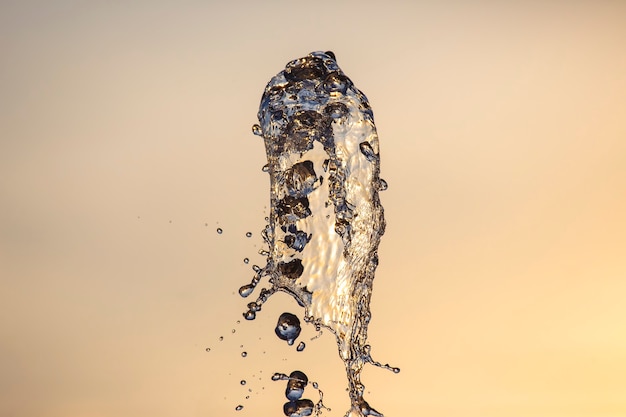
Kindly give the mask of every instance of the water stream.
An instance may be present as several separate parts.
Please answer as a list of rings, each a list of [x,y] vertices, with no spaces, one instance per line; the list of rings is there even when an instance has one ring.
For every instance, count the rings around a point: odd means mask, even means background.
[[[380,364],[372,359],[367,338],[373,280],[378,262],[378,246],[385,229],[384,213],[379,198],[379,192],[387,189],[387,184],[379,177],[380,163],[378,138],[371,108],[366,97],[339,68],[333,52],[315,52],[292,61],[267,84],[262,97],[258,116],[259,124],[253,126],[253,133],[264,138],[268,164],[262,169],[270,175],[270,212],[267,225],[262,234],[268,248],[266,266],[256,269],[252,281],[239,289],[240,296],[249,297],[266,276],[270,285],[260,290],[255,301],[250,302],[243,317],[252,321],[261,310],[264,302],[277,291],[288,293],[304,308],[303,320],[319,328],[327,328],[335,335],[340,356],[345,364],[351,407],[346,416],[383,416],[363,398],[364,386],[360,379],[363,366],[368,363],[398,372],[398,368]],[[295,417],[320,412],[310,400],[300,398],[306,383],[306,374],[295,370],[290,376],[283,375],[288,382],[285,415]],[[300,321],[294,313],[286,312],[279,317],[275,334],[292,346],[300,334]]]

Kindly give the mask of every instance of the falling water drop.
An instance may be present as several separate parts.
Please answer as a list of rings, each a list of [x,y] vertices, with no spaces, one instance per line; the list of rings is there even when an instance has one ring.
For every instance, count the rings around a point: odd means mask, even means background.
[[[221,228],[217,228],[217,230],[216,230],[218,234],[222,234],[223,233],[223,229]]]
[[[246,380],[241,380],[240,383],[242,385],[246,385]]]
[[[247,358],[247,351],[246,353],[245,351],[241,353],[241,356],[245,358],[246,356]]]
[[[281,314],[276,325],[275,330],[276,335],[282,340],[286,340],[289,345],[293,345],[294,341],[299,335],[301,331],[300,322],[297,316],[287,312]]]
[[[250,238],[252,235],[252,233],[251,232],[247,232],[246,235],[246,237]]]
[[[243,405],[239,405],[234,409],[237,411],[239,411],[243,409],[244,407]]]
[[[289,400],[294,401],[300,399],[308,382],[308,378],[307,375],[300,371],[293,371],[289,376],[289,381],[288,379],[285,395]]]
[[[297,351],[300,352],[304,350],[306,346],[306,344],[305,343],[301,341],[296,348]]]

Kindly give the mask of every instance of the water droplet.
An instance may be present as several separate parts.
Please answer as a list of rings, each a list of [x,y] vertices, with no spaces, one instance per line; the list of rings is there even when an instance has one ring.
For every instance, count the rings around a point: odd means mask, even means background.
[[[252,235],[252,233],[251,232],[247,232],[246,235],[246,237],[250,238]]]
[[[219,338],[219,341],[223,341],[224,339],[223,335],[222,337],[221,335]]]
[[[249,263],[249,258],[244,258],[243,261],[246,265],[247,264]]]
[[[378,191],[384,191],[388,189],[388,185],[386,181],[385,180],[381,178],[378,182]]]
[[[252,268],[253,271],[257,272],[257,273],[261,271],[261,268],[257,265],[253,265]]]
[[[287,387],[285,393],[286,397],[291,401],[299,400],[303,395],[304,389],[308,382],[308,378],[307,375],[300,371],[294,371],[289,375],[289,379],[287,383]]]
[[[256,124],[255,123],[252,127],[252,131],[254,135],[258,136],[262,136],[262,129],[260,125]]]
[[[248,284],[239,288],[239,293],[241,297],[247,297],[254,291],[255,287],[255,285],[253,284]]]
[[[400,372],[400,368],[396,367],[393,367],[392,370],[394,373],[398,373]]]
[[[249,399],[250,397],[248,394],[245,398],[245,399]]]
[[[246,385],[246,380],[241,380],[240,383],[242,385]]]
[[[276,335],[282,340],[287,341],[289,345],[293,345],[294,341],[299,335],[301,331],[300,322],[297,316],[287,312],[281,314],[276,325],[275,330]]]
[[[244,407],[243,405],[239,405],[234,409],[237,411],[239,411],[243,409]]]
[[[209,348],[208,346],[205,350],[206,352],[210,352],[211,350],[210,346]]]
[[[285,403],[283,409],[285,416],[295,416],[299,417],[312,415],[315,405],[311,400],[307,399],[301,399],[303,400],[292,401]]]
[[[262,168],[262,172],[269,172],[269,164],[265,164]]]
[[[316,382],[312,382],[312,384],[313,388],[318,389],[318,383]]]
[[[271,378],[273,382],[274,381],[282,380],[286,380],[289,378],[286,374],[280,373],[274,373]]]
[[[371,162],[375,162],[377,160],[377,156],[374,151],[370,143],[368,142],[361,142],[359,145],[361,153],[365,156],[367,160]]]
[[[296,349],[299,353],[300,352],[304,350],[306,346],[304,342],[300,342],[297,347]]]
[[[246,356],[247,358],[247,351],[246,353],[245,351],[241,353],[241,356],[245,358]]]
[[[234,334],[236,331],[237,330],[233,329],[230,331]]]
[[[254,320],[256,317],[256,313],[253,311],[250,310],[244,313],[243,312],[243,317],[247,320]]]
[[[217,228],[217,232],[218,234],[222,234],[223,232],[222,228]]]

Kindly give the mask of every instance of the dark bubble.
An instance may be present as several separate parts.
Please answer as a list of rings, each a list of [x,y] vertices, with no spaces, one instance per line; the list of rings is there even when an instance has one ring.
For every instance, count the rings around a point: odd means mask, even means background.
[[[360,148],[361,153],[365,156],[367,160],[371,162],[375,162],[377,160],[377,156],[374,151],[370,143],[368,142],[361,142],[359,146]]]

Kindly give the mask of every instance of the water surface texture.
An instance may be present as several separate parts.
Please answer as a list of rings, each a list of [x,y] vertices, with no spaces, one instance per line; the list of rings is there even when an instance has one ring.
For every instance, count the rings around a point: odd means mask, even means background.
[[[367,336],[367,330],[371,315],[369,306],[375,271],[378,264],[377,248],[385,229],[384,213],[378,193],[388,186],[379,176],[380,167],[379,144],[372,111],[366,97],[339,68],[333,52],[315,52],[292,61],[266,85],[258,114],[259,125],[253,126],[253,133],[263,137],[267,155],[267,165],[262,169],[270,175],[270,213],[263,237],[268,246],[267,263],[264,268],[258,268],[251,283],[240,288],[240,295],[248,297],[263,277],[268,276],[270,286],[261,290],[256,301],[249,303],[245,318],[253,320],[269,296],[278,291],[289,293],[304,309],[304,320],[316,326],[330,329],[336,337],[339,354],[346,367],[351,407],[345,416],[382,415],[370,406],[363,397],[364,388],[360,376],[363,366],[368,363],[398,371],[371,359]],[[276,335],[291,345],[300,334],[300,323],[292,313],[284,313],[278,320]]]

